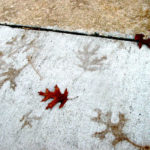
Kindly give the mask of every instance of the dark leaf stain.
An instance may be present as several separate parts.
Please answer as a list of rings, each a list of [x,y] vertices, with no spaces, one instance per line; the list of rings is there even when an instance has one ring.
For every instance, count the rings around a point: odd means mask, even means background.
[[[105,137],[107,133],[111,133],[113,134],[115,138],[112,142],[112,145],[115,146],[119,143],[123,141],[126,141],[135,147],[139,148],[139,150],[150,150],[150,146],[146,145],[146,146],[139,145],[129,139],[125,133],[123,133],[123,128],[127,120],[125,117],[125,115],[121,113],[119,113],[119,122],[117,123],[112,123],[111,120],[112,113],[110,112],[109,111],[106,115],[105,113],[106,120],[101,116],[104,115],[101,111],[100,109],[95,109],[95,110],[97,113],[97,117],[92,118],[92,121],[102,124],[106,125],[106,129],[104,131],[100,132],[95,132],[93,136],[100,139],[101,140],[103,140]]]

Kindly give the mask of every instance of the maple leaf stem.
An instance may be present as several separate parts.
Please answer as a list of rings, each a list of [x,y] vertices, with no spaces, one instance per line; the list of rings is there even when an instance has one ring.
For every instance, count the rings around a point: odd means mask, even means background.
[[[78,98],[80,96],[77,96],[73,98],[69,98],[68,100],[73,100]]]

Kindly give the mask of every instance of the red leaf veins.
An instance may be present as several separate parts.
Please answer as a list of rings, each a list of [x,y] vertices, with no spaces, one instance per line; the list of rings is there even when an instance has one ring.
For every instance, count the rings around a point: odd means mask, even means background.
[[[60,102],[61,103],[59,107],[60,108],[62,108],[67,101],[68,99],[68,93],[67,88],[65,89],[64,94],[61,93],[59,88],[56,84],[55,86],[55,90],[56,91],[52,92],[47,89],[46,89],[45,93],[41,91],[37,93],[40,93],[38,94],[44,96],[44,97],[41,102],[47,101],[49,99],[53,99],[53,101],[52,101],[47,105],[46,109],[50,109],[48,108],[52,109],[56,104]]]
[[[150,49],[150,38],[146,39],[143,39],[144,35],[142,34],[136,34],[135,36],[135,40],[139,42],[138,43],[139,48],[141,48],[143,44],[147,45]]]

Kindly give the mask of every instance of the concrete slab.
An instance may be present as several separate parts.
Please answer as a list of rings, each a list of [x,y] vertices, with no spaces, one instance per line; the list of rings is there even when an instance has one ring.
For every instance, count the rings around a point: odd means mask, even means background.
[[[110,150],[114,149],[117,150],[150,150],[150,71],[150,51],[145,45],[139,50],[137,43],[90,37],[86,37],[50,32],[29,31],[18,29],[12,29],[8,27],[0,27],[0,135],[0,150],[22,150],[26,149],[35,150]],[[52,110],[44,110],[49,102],[41,103],[42,97],[38,95],[38,91],[45,91],[46,87],[53,91],[56,83],[62,92],[67,88],[69,92],[69,98],[79,97],[68,101],[61,110],[57,104]]]
[[[89,33],[97,32],[103,35],[108,35],[127,37],[125,36],[134,35],[138,33],[142,33],[150,37],[150,0],[129,0],[131,1],[123,0],[80,0],[65,0],[61,1],[45,0],[39,1],[41,0],[29,0],[31,1],[26,0],[22,1],[23,0],[4,0],[6,1],[0,0],[0,22],[7,23],[15,24],[28,25],[53,28],[58,28],[62,30],[76,31],[88,32]]]

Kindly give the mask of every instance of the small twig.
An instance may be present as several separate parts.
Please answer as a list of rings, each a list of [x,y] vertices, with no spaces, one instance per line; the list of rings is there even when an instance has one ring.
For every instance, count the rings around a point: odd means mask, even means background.
[[[28,61],[30,65],[31,65],[33,69],[37,74],[40,78],[41,81],[43,78],[40,74],[39,72],[34,66],[32,62],[32,57],[31,56],[27,56]]]

